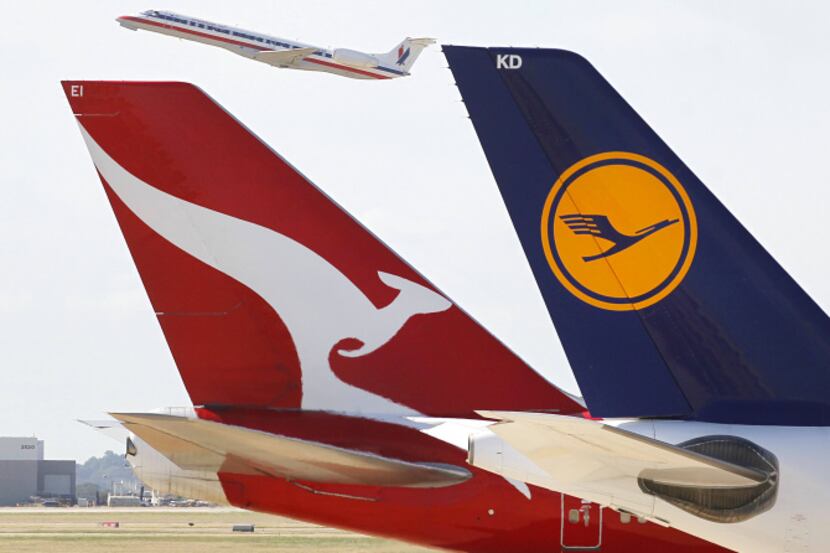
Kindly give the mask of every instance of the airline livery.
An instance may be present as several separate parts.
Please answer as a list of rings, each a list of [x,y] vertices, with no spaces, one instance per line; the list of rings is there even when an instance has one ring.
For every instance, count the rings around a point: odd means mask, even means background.
[[[436,41],[428,38],[407,38],[387,53],[371,54],[344,48],[339,48],[331,50],[199,19],[166,11],[148,10],[136,16],[122,16],[116,19],[124,27],[131,30],[141,29],[223,48],[236,54],[277,67],[332,73],[337,75],[359,79],[388,79],[411,75],[409,71],[423,49]]]
[[[194,407],[192,412],[117,413],[113,415],[133,434],[126,455],[144,482],[158,489],[385,537],[457,551],[545,553],[586,549],[621,553],[718,552],[724,549],[659,523],[603,508],[600,504],[493,473],[466,463],[468,436],[487,432],[488,422],[475,410],[556,412],[583,421],[584,406],[546,381],[198,88],[186,83],[69,81],[62,85]],[[676,222],[641,239],[643,246],[680,227]]]
[[[445,46],[444,51],[540,289],[592,416],[603,420],[529,411],[489,411],[483,414],[501,421],[470,440],[469,463],[502,475],[560,491],[690,533],[733,550],[756,553],[825,552],[830,541],[830,473],[827,469],[830,427],[830,319],[709,190],[584,58],[564,50]]]

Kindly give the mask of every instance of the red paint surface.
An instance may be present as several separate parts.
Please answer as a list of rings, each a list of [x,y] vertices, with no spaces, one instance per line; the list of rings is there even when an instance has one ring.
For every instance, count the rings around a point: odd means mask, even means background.
[[[239,403],[274,407],[299,408],[301,400],[301,371],[295,348],[287,329],[272,308],[260,297],[245,286],[178,249],[153,231],[129,210],[105,183],[105,189],[145,286],[185,386],[194,405],[224,403]]]

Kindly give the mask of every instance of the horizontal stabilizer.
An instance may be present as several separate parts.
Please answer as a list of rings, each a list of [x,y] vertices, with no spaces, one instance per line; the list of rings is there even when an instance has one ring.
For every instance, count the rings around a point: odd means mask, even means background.
[[[307,47],[305,48],[261,51],[254,55],[254,59],[278,67],[284,67],[294,65],[305,57],[313,54],[318,50],[313,47]]]
[[[408,39],[411,44],[416,44],[420,46],[425,47],[436,43],[436,39],[427,37],[423,37],[419,38],[410,38]]]
[[[600,421],[565,416],[531,412],[481,411],[480,415],[501,420],[488,429],[503,442],[471,439],[468,459],[471,464],[494,472],[645,517],[662,524],[673,524],[677,511],[667,508],[665,503],[703,519],[720,523],[735,523],[754,517],[772,508],[776,501],[778,486],[778,461],[772,453],[745,439],[726,435],[703,436],[674,445]],[[506,453],[501,463],[492,464],[493,451]],[[520,453],[521,463],[509,455],[509,447]],[[654,426],[648,426],[649,432],[654,433]]]
[[[700,488],[728,488],[755,487],[769,477],[762,471],[737,465],[589,419],[539,413],[482,411],[481,415],[503,421],[490,427],[491,430],[558,480],[584,484],[595,482],[600,485],[607,481],[622,478],[634,483],[640,478],[666,485]]]
[[[452,466],[410,462],[338,447],[200,419],[148,413],[112,413],[113,417],[182,469],[250,474],[264,474],[282,478],[322,483],[409,487],[444,487],[466,481],[471,475],[465,468]]]
[[[121,423],[115,420],[84,420],[78,419],[78,422],[88,426],[117,441],[123,443],[130,433],[123,427]]]

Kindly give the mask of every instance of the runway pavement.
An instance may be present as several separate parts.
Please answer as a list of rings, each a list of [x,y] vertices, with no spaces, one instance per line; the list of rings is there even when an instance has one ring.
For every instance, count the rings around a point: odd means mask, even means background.
[[[309,551],[348,553],[366,552],[375,553],[424,553],[430,550],[274,516],[227,508],[32,508],[0,508],[0,550],[4,553],[31,552],[92,553],[122,551],[133,553],[224,553],[258,551],[275,553]],[[254,524],[254,533],[236,533],[232,531],[233,524]]]

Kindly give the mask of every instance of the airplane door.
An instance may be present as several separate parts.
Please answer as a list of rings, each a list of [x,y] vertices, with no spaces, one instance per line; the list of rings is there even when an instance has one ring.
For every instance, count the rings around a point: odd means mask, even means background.
[[[583,499],[561,494],[561,551],[600,551],[602,544],[602,510],[599,505]]]

